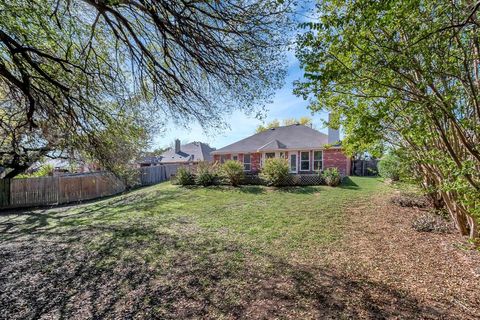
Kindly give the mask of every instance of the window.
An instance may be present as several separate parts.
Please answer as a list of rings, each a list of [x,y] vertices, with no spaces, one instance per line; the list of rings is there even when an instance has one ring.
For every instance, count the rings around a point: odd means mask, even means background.
[[[251,169],[251,155],[249,154],[244,154],[244,171],[250,171]]]
[[[273,152],[271,153],[265,153],[265,159],[274,158],[275,158],[275,153]]]
[[[285,159],[285,153],[284,152],[280,152],[279,155],[279,156],[281,159]]]
[[[314,151],[314,155],[313,164],[314,171],[321,171],[322,169],[322,164],[323,152],[321,151]]]
[[[310,169],[310,151],[300,152],[300,171],[309,171]]]
[[[227,160],[226,155],[221,155],[220,158],[220,163],[223,164],[226,160],[226,158]]]
[[[295,173],[297,172],[297,153],[295,152],[290,154],[290,172]]]
[[[233,155],[232,159],[235,161],[238,161],[238,156],[237,155]]]

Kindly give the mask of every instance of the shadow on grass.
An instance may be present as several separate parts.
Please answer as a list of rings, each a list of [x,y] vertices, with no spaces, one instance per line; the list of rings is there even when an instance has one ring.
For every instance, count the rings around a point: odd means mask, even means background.
[[[311,186],[288,186],[284,187],[281,187],[276,189],[277,191],[289,193],[300,194],[311,194],[318,193],[319,191],[319,189],[315,187]]]
[[[266,189],[264,186],[252,185],[243,185],[238,188],[239,191],[243,193],[254,194],[262,194],[266,193]]]
[[[45,318],[164,318],[350,318],[430,318],[449,317],[447,307],[442,314],[423,305],[415,299],[384,284],[355,278],[315,265],[300,265],[270,253],[253,254],[249,248],[236,242],[207,232],[190,223],[179,223],[175,221],[153,222],[143,218],[122,223],[100,223],[81,228],[54,228],[24,235],[15,241],[0,243],[0,277],[3,287],[0,296],[3,317],[10,319]],[[38,221],[25,219],[17,230],[30,230]]]
[[[358,190],[361,188],[349,177],[348,176],[344,177],[340,186],[338,187],[342,189],[347,189]]]

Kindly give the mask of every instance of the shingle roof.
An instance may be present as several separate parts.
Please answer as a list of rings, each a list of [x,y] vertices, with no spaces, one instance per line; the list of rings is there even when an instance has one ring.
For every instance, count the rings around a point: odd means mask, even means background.
[[[241,153],[263,151],[270,151],[284,149],[312,149],[319,148],[328,143],[328,136],[318,131],[303,125],[296,124],[294,125],[284,126],[271,129],[258,133],[212,152],[212,154],[231,153]]]
[[[187,144],[181,145],[180,152],[176,153],[174,148],[171,148],[160,155],[160,163],[182,162],[199,161],[211,161],[212,159],[211,152],[216,149],[212,148],[207,144],[200,142],[192,142]]]

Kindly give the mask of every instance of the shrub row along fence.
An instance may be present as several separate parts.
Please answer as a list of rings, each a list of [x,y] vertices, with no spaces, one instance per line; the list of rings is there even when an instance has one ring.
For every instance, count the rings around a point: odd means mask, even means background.
[[[46,205],[52,205],[83,201],[114,195],[125,191],[126,187],[124,183],[112,174],[107,172],[97,172],[84,174],[34,178],[10,179],[0,179],[0,208],[15,208]],[[143,186],[155,184],[168,180],[176,171],[178,167],[177,165],[164,165],[166,166],[146,167],[139,169],[139,185]]]

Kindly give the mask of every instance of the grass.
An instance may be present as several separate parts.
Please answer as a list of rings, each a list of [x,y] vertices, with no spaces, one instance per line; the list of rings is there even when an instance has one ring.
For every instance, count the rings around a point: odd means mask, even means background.
[[[45,210],[0,215],[0,257],[5,261],[0,273],[8,287],[0,297],[0,304],[10,306],[6,313],[9,318],[36,317],[42,315],[72,317],[80,312],[95,317],[131,317],[227,317],[247,316],[267,308],[270,316],[278,312],[280,316],[294,311],[307,316],[315,299],[309,287],[316,273],[300,267],[321,257],[321,250],[342,239],[348,209],[368,200],[385,188],[378,179],[354,177],[348,180],[340,187],[334,188],[323,186],[278,189],[256,186],[233,187],[186,188],[165,183],[90,204]],[[288,308],[283,310],[269,292],[275,292],[276,288],[264,289],[277,282],[286,287],[281,305]],[[350,284],[325,271],[320,271],[340,286],[350,286]],[[252,303],[266,300],[272,305],[249,309]],[[338,315],[340,308],[334,307],[328,315]]]
[[[101,225],[105,227],[109,225],[136,224],[147,225],[155,230],[174,234],[181,233],[185,227],[196,228],[213,236],[225,239],[231,239],[249,246],[254,250],[268,249],[284,255],[293,251],[307,253],[317,246],[327,245],[341,238],[346,208],[366,199],[374,193],[379,191],[380,185],[378,179],[354,177],[338,188],[324,186],[283,188],[279,189],[256,186],[245,186],[237,188],[227,187],[192,187],[188,188],[176,186],[166,183],[132,192],[126,195],[65,211],[57,215],[54,210],[40,220],[41,227],[46,229],[57,227],[66,229]],[[136,240],[147,239],[152,235],[148,233],[139,233],[134,236]],[[27,224],[29,230],[33,224]]]

